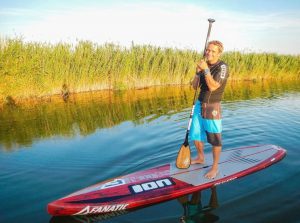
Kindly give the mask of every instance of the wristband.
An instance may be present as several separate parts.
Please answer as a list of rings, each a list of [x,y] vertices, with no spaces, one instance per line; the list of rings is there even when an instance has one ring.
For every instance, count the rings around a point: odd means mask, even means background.
[[[209,68],[205,68],[207,69],[204,69],[204,74],[205,76],[210,73],[210,72]]]

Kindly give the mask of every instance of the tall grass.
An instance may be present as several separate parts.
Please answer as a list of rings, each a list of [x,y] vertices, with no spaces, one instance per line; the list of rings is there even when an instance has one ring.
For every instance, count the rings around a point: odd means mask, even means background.
[[[222,59],[229,64],[230,70],[231,79],[236,80],[260,80],[273,79],[278,80],[283,79],[287,80],[296,79],[300,79],[300,55],[294,55],[296,56],[288,55],[281,55],[273,53],[250,53],[232,52],[228,52],[223,55]]]
[[[46,43],[30,42],[25,42],[21,39],[0,39],[0,99],[38,97],[46,96],[68,92],[78,92],[107,89],[121,89],[140,88],[157,85],[187,84],[194,75],[196,61],[201,58],[201,54],[195,51],[156,47],[148,45],[132,45],[129,49],[113,44],[98,45],[88,41],[80,41],[76,44],[60,43],[54,45]],[[223,60],[229,64],[230,68],[231,79],[237,80],[250,79],[295,79],[300,77],[300,56],[293,56],[261,53],[259,54],[251,53],[230,52],[223,54]]]

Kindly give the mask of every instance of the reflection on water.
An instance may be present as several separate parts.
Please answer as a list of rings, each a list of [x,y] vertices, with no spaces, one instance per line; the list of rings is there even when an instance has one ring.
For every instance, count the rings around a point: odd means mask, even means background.
[[[57,136],[72,137],[78,134],[83,135],[88,135],[100,128],[106,128],[114,126],[126,121],[131,121],[137,124],[153,120],[163,115],[170,115],[174,113],[190,107],[192,103],[193,90],[188,86],[181,87],[175,86],[171,87],[159,87],[141,90],[117,91],[107,91],[77,95],[73,95],[67,103],[62,100],[55,100],[33,104],[29,103],[15,107],[3,107],[0,114],[0,148],[7,150],[12,150],[19,147],[30,146],[35,140]],[[234,101],[251,99],[260,97],[271,98],[280,95],[281,92],[289,92],[299,90],[299,83],[294,82],[290,83],[280,82],[230,82],[227,87],[224,96],[224,101]]]
[[[219,221],[219,217],[213,213],[211,212],[219,206],[217,196],[217,192],[216,187],[212,187],[211,189],[211,193],[210,197],[209,204],[205,206],[203,206],[201,198],[201,191],[193,192],[195,193],[191,194],[191,198],[189,200],[189,195],[184,196],[179,198],[178,201],[182,204],[184,211],[184,215],[180,218],[180,222],[183,223],[211,223]]]
[[[178,216],[177,218],[172,219],[172,220],[176,219],[176,221],[172,221],[168,218],[165,222],[196,223],[213,223],[219,221],[219,216],[212,212],[219,207],[217,195],[217,187],[213,187],[207,190],[210,190],[210,196],[207,206],[203,202],[202,195],[203,191],[197,191],[193,193],[180,197],[176,199],[178,204],[182,207],[182,216]],[[115,222],[118,222],[118,217],[122,216],[141,209],[146,208],[145,207],[141,208],[129,211],[124,210],[115,212],[98,215],[82,216],[70,216],[52,217],[49,223],[62,223],[66,222],[73,223],[91,223],[104,222],[110,219],[114,218]],[[164,223],[164,220],[160,219],[159,223]]]
[[[0,116],[0,142],[6,151],[21,146],[26,146],[31,144],[34,139],[45,138],[58,135],[66,137],[71,137],[77,134],[86,135],[93,133],[97,128],[106,128],[111,127],[125,121],[129,120],[137,124],[144,122],[143,118],[153,114],[152,119],[156,118],[163,114],[171,113],[181,110],[187,106],[189,95],[189,88],[176,87],[172,88],[165,88],[161,87],[144,90],[120,92],[114,92],[110,91],[95,93],[89,93],[81,95],[75,95],[66,103],[62,100],[31,105],[29,104],[17,107],[7,107],[2,110]]]

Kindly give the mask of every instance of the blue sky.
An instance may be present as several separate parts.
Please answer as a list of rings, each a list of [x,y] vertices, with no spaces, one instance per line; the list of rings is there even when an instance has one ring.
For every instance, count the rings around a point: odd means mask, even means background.
[[[132,41],[137,44],[148,44],[166,47],[174,47],[182,49],[193,49],[201,51],[205,40],[208,25],[207,18],[213,18],[217,21],[213,25],[211,39],[219,39],[225,44],[225,50],[232,50],[262,52],[273,52],[283,54],[300,54],[300,0],[294,0],[184,0],[171,1],[165,0],[158,1],[134,0],[69,0],[65,1],[59,0],[46,1],[30,0],[1,0],[0,5],[0,34],[1,38],[21,36],[27,41],[35,41],[55,43],[60,41],[75,43],[79,40],[89,40],[101,44],[107,42],[111,42],[125,46],[130,46]]]

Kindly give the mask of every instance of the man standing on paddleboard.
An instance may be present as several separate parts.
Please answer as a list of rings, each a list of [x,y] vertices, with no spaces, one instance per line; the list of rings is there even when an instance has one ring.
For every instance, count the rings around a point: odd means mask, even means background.
[[[221,101],[229,73],[227,64],[220,60],[220,57],[223,51],[223,44],[219,41],[210,41],[206,49],[205,56],[197,65],[196,74],[192,82],[193,88],[196,89],[200,85],[200,92],[199,97],[196,103],[191,126],[190,135],[190,139],[194,141],[198,154],[197,158],[192,160],[190,164],[202,164],[205,162],[204,153],[204,142],[206,141],[212,145],[213,160],[213,164],[211,168],[204,177],[211,179],[216,177],[218,173],[218,164],[221,152],[222,146],[221,131],[222,133],[221,105]]]

